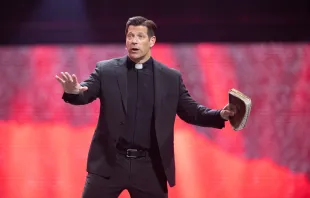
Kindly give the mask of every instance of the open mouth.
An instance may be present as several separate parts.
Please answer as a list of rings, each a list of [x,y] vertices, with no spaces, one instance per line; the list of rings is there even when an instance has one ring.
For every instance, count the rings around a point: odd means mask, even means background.
[[[132,53],[133,52],[136,52],[140,49],[136,48],[131,48]]]

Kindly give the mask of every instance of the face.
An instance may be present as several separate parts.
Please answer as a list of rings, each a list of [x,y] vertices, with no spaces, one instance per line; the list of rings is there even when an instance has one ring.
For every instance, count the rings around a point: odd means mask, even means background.
[[[127,32],[126,39],[126,47],[128,51],[128,55],[130,59],[137,63],[143,63],[148,60],[151,55],[151,49],[154,45],[156,40],[155,36],[154,36],[150,38],[147,33],[147,27],[143,26],[134,26],[130,25]]]

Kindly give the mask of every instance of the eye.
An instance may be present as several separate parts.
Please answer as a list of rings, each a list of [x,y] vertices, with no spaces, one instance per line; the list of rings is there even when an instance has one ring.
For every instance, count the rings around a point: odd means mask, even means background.
[[[141,34],[139,34],[138,37],[139,38],[141,39],[145,37],[145,35]]]

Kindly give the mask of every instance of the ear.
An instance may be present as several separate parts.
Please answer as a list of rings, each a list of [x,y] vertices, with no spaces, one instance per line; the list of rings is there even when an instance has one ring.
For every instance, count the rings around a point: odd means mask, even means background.
[[[155,45],[156,39],[155,35],[154,37],[153,35],[150,39],[150,48],[151,48]]]

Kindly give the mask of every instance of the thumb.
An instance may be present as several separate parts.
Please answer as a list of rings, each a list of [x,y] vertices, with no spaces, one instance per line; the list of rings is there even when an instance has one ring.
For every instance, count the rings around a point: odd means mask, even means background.
[[[221,110],[223,111],[223,115],[226,116],[234,116],[234,112],[229,110]]]
[[[226,110],[226,113],[230,116],[234,116],[236,114],[232,111],[228,110]]]
[[[88,90],[88,87],[85,86],[80,88],[80,92],[84,92],[84,91]]]

